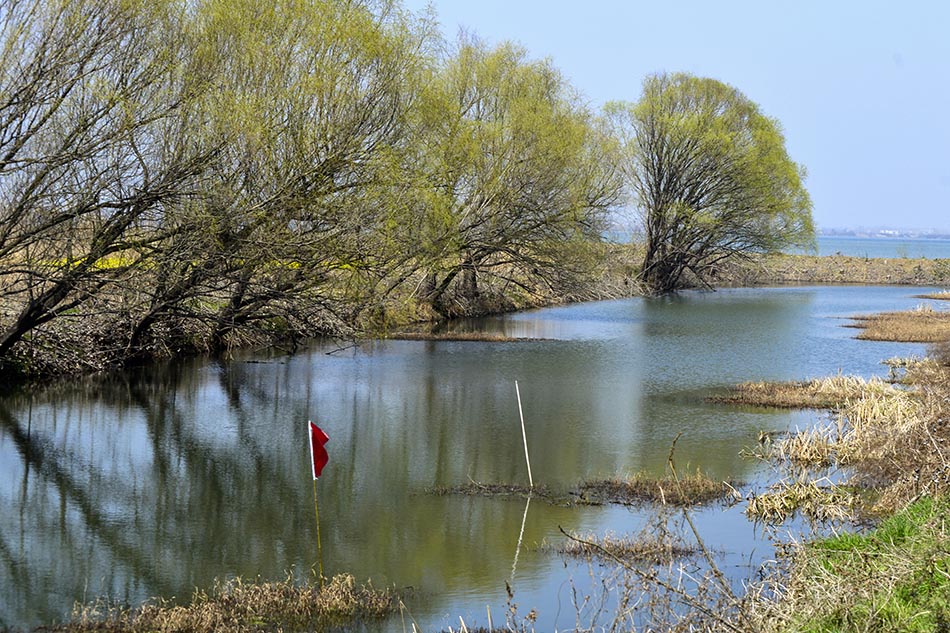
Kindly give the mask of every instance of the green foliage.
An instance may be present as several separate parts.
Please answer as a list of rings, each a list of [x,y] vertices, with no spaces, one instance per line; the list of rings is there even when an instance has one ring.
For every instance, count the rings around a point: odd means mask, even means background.
[[[653,292],[670,292],[685,283],[687,272],[700,283],[720,261],[753,252],[773,252],[788,246],[810,244],[814,236],[810,199],[803,185],[805,171],[787,156],[779,123],[761,113],[756,105],[734,88],[712,79],[682,74],[662,74],[646,78],[641,99],[636,103],[612,103],[606,108],[615,131],[624,144],[626,179],[642,213],[647,243],[641,279]]]
[[[413,262],[430,276],[424,297],[441,313],[452,314],[449,293],[464,303],[478,299],[481,281],[496,280],[533,294],[560,285],[559,275],[569,272],[562,257],[564,246],[599,240],[605,214],[616,201],[619,189],[606,135],[557,70],[548,62],[529,61],[523,49],[507,43],[491,49],[475,39],[462,37],[453,53],[444,58],[426,83],[417,111],[418,153],[411,157],[418,177],[417,195],[422,216],[409,240],[418,247]]]

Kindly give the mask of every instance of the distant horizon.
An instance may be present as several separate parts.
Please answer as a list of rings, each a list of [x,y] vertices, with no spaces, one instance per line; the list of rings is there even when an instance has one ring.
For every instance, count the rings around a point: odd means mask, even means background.
[[[950,239],[950,229],[938,227],[904,227],[889,225],[866,226],[862,225],[853,225],[849,226],[822,226],[816,227],[816,234],[820,237],[858,237],[890,239]]]

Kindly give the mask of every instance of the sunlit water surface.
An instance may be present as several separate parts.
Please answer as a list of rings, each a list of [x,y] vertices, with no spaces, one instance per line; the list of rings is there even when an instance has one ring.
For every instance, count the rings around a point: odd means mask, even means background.
[[[722,290],[663,299],[635,299],[572,305],[462,323],[454,326],[537,340],[513,342],[376,342],[342,349],[330,342],[292,356],[255,355],[224,362],[194,360],[108,377],[15,391],[0,399],[0,626],[32,626],[64,619],[74,603],[104,596],[134,605],[151,596],[187,599],[195,587],[210,588],[215,578],[305,576],[317,563],[316,528],[304,422],[312,418],[328,433],[330,461],[317,485],[325,574],[348,572],[379,585],[409,588],[406,613],[382,628],[402,630],[402,619],[411,617],[427,632],[459,623],[487,625],[487,610],[503,619],[508,580],[522,613],[537,609],[539,631],[574,626],[571,585],[590,590],[590,570],[540,546],[561,541],[559,527],[579,532],[636,532],[651,515],[651,510],[610,507],[559,507],[519,498],[435,496],[425,492],[433,486],[483,482],[527,482],[514,382],[519,381],[534,480],[562,490],[583,480],[644,471],[662,475],[674,437],[678,465],[746,483],[743,492],[764,486],[768,475],[760,462],[740,455],[763,432],[811,425],[817,414],[709,405],[704,396],[742,380],[801,379],[832,374],[885,375],[884,358],[924,354],[923,346],[855,341],[847,316],[915,307],[921,288],[852,286]],[[696,514],[704,539],[735,583],[751,576],[772,551],[769,539],[742,515],[742,504],[731,508],[715,505]]]

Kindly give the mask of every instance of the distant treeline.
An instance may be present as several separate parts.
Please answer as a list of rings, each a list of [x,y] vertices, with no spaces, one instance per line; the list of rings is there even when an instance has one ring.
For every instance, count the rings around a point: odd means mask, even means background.
[[[396,321],[468,314],[520,304],[584,297],[600,276],[607,220],[622,194],[617,141],[556,68],[509,43],[490,47],[468,35],[450,43],[441,39],[432,16],[411,14],[393,0],[263,2],[249,0],[0,0],[0,326],[0,362],[5,372],[44,373],[102,368],[150,358],[257,343],[290,343],[319,334],[349,335]]]

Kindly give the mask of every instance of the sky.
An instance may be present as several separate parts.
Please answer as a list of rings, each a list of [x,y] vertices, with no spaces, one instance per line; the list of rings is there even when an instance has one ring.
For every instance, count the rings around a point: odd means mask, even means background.
[[[461,27],[492,44],[508,40],[524,45],[532,58],[549,58],[598,111],[606,101],[637,101],[644,77],[657,72],[685,72],[716,79],[736,87],[782,125],[789,155],[808,170],[807,186],[814,205],[814,218],[818,228],[896,228],[950,231],[950,3],[941,0],[892,2],[800,0],[796,2],[593,0],[404,0],[405,7],[417,13],[432,6],[446,37],[453,40]]]

